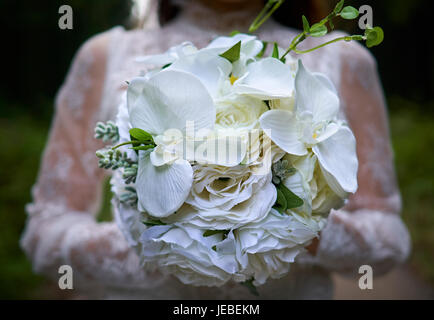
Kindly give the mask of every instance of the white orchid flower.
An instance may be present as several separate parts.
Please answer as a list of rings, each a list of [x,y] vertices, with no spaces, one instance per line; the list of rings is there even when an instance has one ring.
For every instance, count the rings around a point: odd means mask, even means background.
[[[128,88],[127,99],[130,119],[133,127],[142,129],[156,137],[155,140],[162,144],[156,147],[169,148],[180,141],[167,141],[164,133],[168,130],[177,130],[184,132],[187,122],[193,121],[196,130],[207,128],[213,128],[215,121],[216,113],[212,99],[203,85],[196,77],[184,72],[169,70],[158,73],[150,78],[136,78],[132,80]],[[136,182],[139,209],[147,211],[151,215],[157,217],[164,217],[173,213],[184,203],[191,189],[193,178],[193,171],[189,162],[178,155],[174,156],[169,163],[160,161],[158,151],[154,150],[150,156],[149,152],[140,151],[138,172]]]
[[[200,51],[195,54],[190,55],[186,55],[172,63],[167,69],[170,70],[176,70],[190,73],[198,77],[207,89],[212,97],[214,98],[219,95],[220,88],[224,79],[229,79],[229,76],[232,70],[232,65],[228,60],[219,56],[219,55],[209,51]]]
[[[350,129],[337,120],[337,116],[339,108],[339,98],[330,80],[326,76],[307,72],[300,59],[295,81],[296,97],[296,110],[293,112],[285,110],[269,110],[260,117],[260,123],[266,134],[269,134],[272,141],[287,153],[300,156],[306,155],[310,147],[317,157],[325,178],[334,192],[344,198],[347,192],[354,193],[357,188],[357,174],[358,162],[356,154],[355,137]]]
[[[254,36],[243,34],[238,34],[231,37],[219,37],[215,39],[206,47],[200,50],[199,50],[190,42],[185,42],[179,45],[172,47],[163,54],[151,55],[137,57],[135,61],[161,67],[167,65],[172,64],[184,58],[188,59],[177,65],[176,69],[182,70],[195,68],[206,67],[210,70],[206,63],[211,56],[221,58],[219,55],[241,41],[240,59],[234,62],[232,70],[228,71],[233,73],[236,78],[240,77],[244,73],[246,65],[250,62],[255,60],[255,57],[259,54],[263,47],[263,43]],[[197,60],[193,57],[198,53],[202,54],[201,59]],[[221,70],[225,73],[227,66],[223,66]],[[208,84],[217,85],[211,81],[208,81]],[[229,65],[231,64],[227,61]]]

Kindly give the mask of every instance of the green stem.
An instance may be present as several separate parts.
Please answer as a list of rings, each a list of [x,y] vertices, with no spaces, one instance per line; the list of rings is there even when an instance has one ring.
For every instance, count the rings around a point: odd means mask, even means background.
[[[306,38],[306,33],[304,32],[296,36],[292,41],[289,47],[285,52],[280,59],[282,62],[286,55],[287,55],[291,52],[289,51],[295,50],[297,45],[301,42]]]
[[[113,147],[112,146],[112,150],[114,150],[122,146],[131,144],[135,145],[133,144],[149,144],[153,142],[149,140],[144,141],[136,140],[131,140],[133,141],[128,141],[117,145]]]
[[[306,53],[311,52],[325,46],[342,40],[349,41],[353,40],[355,39],[351,36],[344,36],[342,37],[336,38],[334,39],[317,46],[310,49],[304,50],[297,50],[296,48],[292,49],[298,54],[302,54]]]
[[[286,0],[269,0],[267,3],[252,23],[250,27],[249,28],[249,32],[253,32],[257,30],[283,3]]]

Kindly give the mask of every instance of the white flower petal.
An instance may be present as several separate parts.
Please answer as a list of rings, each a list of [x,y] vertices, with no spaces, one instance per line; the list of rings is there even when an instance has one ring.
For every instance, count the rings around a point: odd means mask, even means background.
[[[170,215],[180,208],[187,198],[191,188],[193,179],[193,171],[189,163],[185,160],[176,160],[173,164],[155,167],[151,162],[148,154],[141,152],[139,159],[139,166],[136,181],[136,186],[139,204],[139,208],[142,208],[151,215],[157,217],[166,217]]]
[[[170,70],[164,70],[151,77],[150,79],[140,78],[136,78],[130,83],[127,93],[127,99],[129,114],[133,127],[142,129],[154,135],[164,133],[165,130],[174,129],[184,130],[188,121],[194,121],[194,127],[197,131],[202,128],[212,128],[215,122],[216,114],[212,99],[205,87],[197,77],[185,72]]]
[[[333,135],[339,130],[340,126],[337,124],[333,122],[326,125],[326,126],[320,134],[315,140],[318,143],[327,139]]]
[[[230,135],[226,136],[222,135],[218,135],[214,137],[208,137],[202,141],[195,141],[194,159],[189,159],[201,164],[207,164],[220,165],[230,167],[238,165],[245,158],[247,150],[247,139],[239,135]]]
[[[337,96],[338,94],[337,90],[333,83],[325,74],[316,72],[312,72],[313,75],[325,86],[330,90],[334,92]]]
[[[318,74],[313,74],[306,70],[300,59],[295,81],[296,95],[296,101],[297,109],[302,112],[305,111],[309,111],[313,113],[313,122],[319,122],[325,120],[331,120],[335,118],[339,109],[339,99],[335,92],[330,88],[330,84],[324,80],[325,76],[319,77]]]
[[[341,127],[335,134],[313,147],[313,151],[317,156],[325,177],[333,190],[338,194],[342,194],[342,191],[338,189],[330,178],[326,173],[330,174],[344,191],[354,193],[357,189],[357,176],[358,162],[356,152],[356,143],[354,135],[348,127]]]
[[[259,120],[262,128],[267,135],[275,144],[288,153],[296,155],[303,155],[307,153],[307,151],[303,143],[299,139],[299,133],[297,121],[293,114],[291,112],[283,110],[270,110],[261,115]]]
[[[258,40],[255,36],[239,33],[231,37],[219,37],[213,40],[204,50],[213,49],[219,49],[218,52],[222,53],[230,48],[240,41],[241,41],[241,53],[249,57],[254,57],[262,50],[263,46],[262,42]]]
[[[217,55],[210,52],[203,51],[193,55],[188,55],[174,62],[167,70],[176,70],[188,72],[198,77],[208,90],[212,96],[216,96],[218,92],[221,77],[228,78],[232,68],[231,62]]]
[[[294,85],[294,77],[289,66],[274,58],[263,58],[265,59],[250,63],[247,67],[247,71],[246,75],[239,79],[234,84],[234,88],[237,93],[253,96],[265,100],[284,98],[288,98],[293,95]]]

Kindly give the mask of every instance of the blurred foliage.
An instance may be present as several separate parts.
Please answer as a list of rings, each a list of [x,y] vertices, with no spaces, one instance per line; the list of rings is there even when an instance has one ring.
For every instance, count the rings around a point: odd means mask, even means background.
[[[47,1],[0,1],[0,27],[3,32],[4,58],[2,83],[0,90],[0,259],[0,299],[31,298],[54,298],[63,296],[40,276],[34,275],[30,264],[19,247],[18,242],[25,224],[24,206],[31,200],[30,189],[36,178],[41,153],[45,144],[53,110],[53,99],[64,78],[74,54],[81,44],[91,36],[120,24],[125,25],[129,9],[129,0],[76,0],[66,1],[51,0]],[[421,31],[430,30],[429,5],[428,0],[386,0],[382,1],[358,0],[347,0],[346,3],[357,7],[363,4],[370,4],[374,10],[374,23],[382,26],[385,31],[385,42],[371,51],[376,56],[390,111],[390,123],[396,159],[396,168],[403,199],[403,217],[411,233],[413,244],[411,264],[421,275],[434,284],[434,201],[433,192],[434,170],[434,143],[433,54],[432,41]],[[70,4],[74,10],[74,30],[62,31],[57,27],[58,9],[61,4]],[[111,220],[109,184],[106,179],[103,203],[97,221]],[[357,26],[342,23],[339,27],[350,32]],[[297,25],[292,21],[282,21],[291,26]]]
[[[400,111],[391,114],[390,118],[393,146],[395,153],[395,162],[398,179],[403,201],[403,218],[410,232],[412,239],[412,250],[411,265],[422,275],[434,285],[434,200],[433,196],[434,184],[434,151],[432,147],[434,143],[434,128],[433,114],[422,114],[417,112],[418,106],[413,102],[395,96],[390,98],[390,101],[401,107]]]
[[[31,115],[14,111],[21,109],[17,106],[6,106],[4,101],[0,101],[3,115],[6,108],[10,110],[8,119],[0,117],[0,156],[2,169],[0,187],[0,262],[0,299],[29,298],[37,287],[44,282],[41,277],[35,276],[32,272],[30,264],[18,247],[18,241],[24,227],[25,218],[24,205],[30,201],[30,189],[36,177],[39,163],[40,154],[45,142],[48,129],[46,122],[35,120]]]

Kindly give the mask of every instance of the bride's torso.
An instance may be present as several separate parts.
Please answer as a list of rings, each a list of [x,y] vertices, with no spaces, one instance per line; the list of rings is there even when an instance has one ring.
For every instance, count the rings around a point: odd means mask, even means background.
[[[173,46],[186,41],[191,41],[199,48],[206,46],[212,39],[219,35],[226,35],[238,26],[235,22],[232,26],[229,21],[243,21],[249,18],[242,14],[225,16],[224,21],[219,21],[220,17],[213,15],[207,16],[200,12],[195,20],[187,19],[182,16],[162,28],[146,29],[139,29],[128,31],[121,27],[116,27],[110,30],[106,34],[109,38],[105,70],[105,76],[100,107],[94,116],[97,121],[114,119],[116,115],[118,106],[127,87],[127,81],[146,72],[151,67],[138,62],[136,57],[161,53]],[[125,290],[110,286],[105,289],[104,296],[108,298],[163,298],[176,299],[180,298],[189,299],[250,299],[255,297],[248,293],[247,289],[239,284],[231,283],[219,288],[193,287],[184,285],[172,277],[155,273],[148,276],[148,286],[133,289],[129,288]],[[260,298],[265,299],[318,298],[331,298],[332,292],[332,284],[329,274],[320,268],[304,266],[293,266],[289,275],[282,279],[271,280],[265,285],[259,288]],[[303,62],[311,70],[327,74],[338,89],[339,87],[341,69],[338,49],[325,49],[303,56]],[[282,47],[288,46],[293,37],[297,35],[296,30],[285,28],[274,22],[270,21],[264,25],[258,33],[259,39],[278,43]],[[314,42],[307,41],[306,47],[312,46]]]

